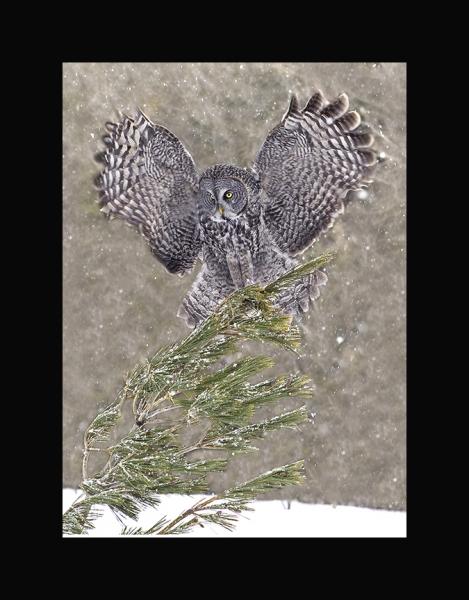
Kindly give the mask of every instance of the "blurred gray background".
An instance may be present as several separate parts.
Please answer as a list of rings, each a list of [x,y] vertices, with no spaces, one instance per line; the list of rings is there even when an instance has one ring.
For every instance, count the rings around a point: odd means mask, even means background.
[[[160,346],[179,339],[190,332],[175,311],[199,269],[182,278],[169,275],[151,255],[142,238],[119,220],[108,223],[99,212],[93,178],[99,169],[92,156],[100,149],[105,121],[117,119],[117,109],[132,115],[139,105],[152,120],[166,126],[183,141],[201,170],[217,162],[249,166],[269,130],[280,121],[293,91],[304,104],[315,88],[321,88],[329,100],[345,90],[352,105],[375,131],[377,149],[386,155],[366,198],[354,198],[332,229],[314,245],[308,257],[333,248],[339,257],[328,268],[329,282],[303,325],[304,343],[301,360],[273,348],[271,354],[278,358],[277,373],[297,370],[312,376],[316,396],[307,402],[314,419],[298,432],[287,430],[273,433],[259,443],[260,453],[236,457],[226,473],[212,478],[214,491],[270,468],[304,457],[307,471],[307,484],[265,496],[329,504],[345,504],[403,510],[406,502],[405,307],[406,65],[395,63],[65,63],[63,69],[63,484],[74,488],[80,483],[83,432],[98,409],[113,400],[126,372]],[[291,399],[276,407],[276,412],[301,405],[301,401]]]

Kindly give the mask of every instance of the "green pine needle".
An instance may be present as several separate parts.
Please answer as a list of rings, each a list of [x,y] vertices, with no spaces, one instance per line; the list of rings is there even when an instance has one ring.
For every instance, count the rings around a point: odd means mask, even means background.
[[[296,462],[274,469],[238,486],[232,488],[224,492],[224,497],[245,500],[254,500],[257,496],[275,489],[279,489],[291,485],[299,485],[303,483],[305,479],[304,466],[304,461],[301,460]]]
[[[83,480],[80,486],[84,493],[63,515],[63,534],[85,534],[101,515],[103,506],[107,506],[121,519],[136,520],[144,508],[158,506],[160,494],[188,494],[208,493],[208,475],[225,470],[233,456],[242,452],[256,451],[251,442],[282,428],[296,428],[307,421],[307,408],[303,406],[261,421],[256,421],[255,414],[258,407],[292,397],[301,398],[312,396],[308,378],[292,374],[252,383],[251,379],[274,365],[270,356],[245,356],[222,367],[215,368],[220,359],[238,351],[238,343],[247,340],[273,343],[287,350],[296,351],[300,345],[300,332],[292,317],[281,313],[275,304],[277,294],[331,261],[334,255],[329,253],[304,263],[265,286],[254,285],[238,290],[225,299],[214,313],[182,340],[158,351],[149,359],[136,366],[125,378],[125,384],[115,402],[100,411],[86,430],[84,439]],[[164,515],[150,528],[146,529],[123,523],[122,535],[159,535],[186,533],[196,526],[214,524],[232,532],[240,513],[251,510],[247,503],[261,494],[290,485],[300,485],[304,479],[303,460],[272,470],[216,496],[200,501],[171,521]],[[131,402],[135,421],[126,435],[105,450],[109,459],[99,472],[88,475],[90,452],[102,449],[95,446],[108,440],[120,418],[124,401]],[[184,446],[182,433],[190,433],[196,423],[205,428],[205,434]],[[209,452],[215,450],[225,452],[223,457],[196,459],[192,453],[198,450]]]
[[[87,429],[85,435],[85,443],[89,446],[94,442],[103,442],[107,440],[113,428],[114,428],[121,416],[120,404],[113,403],[107,407],[95,417]]]
[[[306,262],[289,271],[279,278],[265,287],[264,292],[269,296],[289,287],[300,279],[312,273],[325,265],[331,261],[337,256],[334,252],[329,252]]]

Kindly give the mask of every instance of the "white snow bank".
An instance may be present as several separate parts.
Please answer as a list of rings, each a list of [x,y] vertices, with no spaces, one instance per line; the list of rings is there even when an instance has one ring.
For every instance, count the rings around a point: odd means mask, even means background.
[[[250,504],[256,511],[245,513],[240,517],[234,532],[228,532],[222,528],[207,523],[203,528],[197,527],[190,533],[180,536],[166,536],[170,537],[346,537],[406,537],[406,512],[390,511],[347,506],[316,505],[293,501],[289,510],[286,502],[276,501],[257,501]],[[189,496],[169,495],[160,497],[161,503],[157,510],[147,509],[141,513],[138,525],[146,528],[151,526],[164,515],[174,517],[204,496],[200,495]],[[96,537],[114,537],[119,535],[122,526],[108,508],[104,507],[102,517],[95,522],[95,528],[89,531],[88,535]],[[81,491],[71,489],[63,489],[63,511],[69,507]],[[128,524],[134,525],[129,519]]]

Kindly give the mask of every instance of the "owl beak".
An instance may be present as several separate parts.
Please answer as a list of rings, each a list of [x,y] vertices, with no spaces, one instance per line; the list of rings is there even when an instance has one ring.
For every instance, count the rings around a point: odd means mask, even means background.
[[[225,215],[224,214],[224,207],[220,205],[218,205],[218,210],[221,216]]]

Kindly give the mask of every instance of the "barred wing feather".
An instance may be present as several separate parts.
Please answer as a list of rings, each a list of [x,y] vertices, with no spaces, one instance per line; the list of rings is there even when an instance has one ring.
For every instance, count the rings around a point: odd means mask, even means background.
[[[356,111],[347,112],[350,103],[344,93],[328,105],[321,92],[316,92],[300,111],[295,96],[291,98],[290,106],[281,123],[270,132],[259,152],[253,167],[259,178],[266,196],[264,214],[264,220],[278,246],[293,255],[303,251],[315,241],[320,234],[332,225],[337,215],[343,212],[344,199],[348,191],[359,189],[367,182],[376,161],[376,153],[369,148],[373,143],[373,135],[362,131],[356,131],[361,121],[360,116]]]
[[[154,124],[139,110],[135,119],[126,116],[118,123],[106,123],[108,134],[102,137],[107,149],[96,157],[105,167],[95,180],[100,193],[101,210],[110,218],[118,217],[137,230],[147,241],[153,254],[171,273],[182,274],[191,269],[200,251],[201,241],[195,196],[198,178],[193,159],[175,135],[163,127]]]

